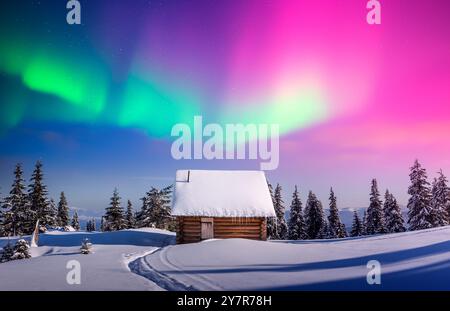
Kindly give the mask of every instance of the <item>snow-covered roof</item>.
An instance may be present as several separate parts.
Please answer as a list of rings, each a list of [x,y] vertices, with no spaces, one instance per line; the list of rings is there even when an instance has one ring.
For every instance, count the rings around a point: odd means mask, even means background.
[[[177,170],[176,175],[175,187],[172,202],[172,215],[177,216],[197,216],[220,217],[273,217],[275,214],[266,179],[263,171],[229,171],[207,170]]]

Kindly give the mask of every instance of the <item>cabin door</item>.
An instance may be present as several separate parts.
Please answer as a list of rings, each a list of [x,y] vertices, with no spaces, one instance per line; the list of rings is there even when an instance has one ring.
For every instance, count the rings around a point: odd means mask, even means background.
[[[214,237],[214,233],[213,218],[201,218],[201,238],[202,240],[215,238]]]

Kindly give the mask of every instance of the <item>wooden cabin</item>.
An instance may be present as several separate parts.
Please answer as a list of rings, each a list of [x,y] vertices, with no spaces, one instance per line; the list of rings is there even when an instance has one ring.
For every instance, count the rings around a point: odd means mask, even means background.
[[[177,243],[190,243],[213,238],[245,238],[259,240],[267,240],[266,223],[266,217],[276,217],[264,172],[260,171],[224,171],[190,170],[179,170],[176,174],[176,179],[172,202],[172,215],[176,217],[177,225]]]

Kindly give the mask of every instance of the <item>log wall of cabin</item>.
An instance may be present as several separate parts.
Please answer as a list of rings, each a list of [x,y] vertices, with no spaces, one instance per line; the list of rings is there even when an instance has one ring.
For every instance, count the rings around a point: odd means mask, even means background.
[[[223,239],[230,238],[244,238],[258,240],[267,240],[266,222],[266,218],[260,217],[243,217],[239,218],[223,217],[213,217],[214,237]],[[191,243],[201,241],[201,217],[190,217],[186,216],[184,217],[177,217],[177,243]]]

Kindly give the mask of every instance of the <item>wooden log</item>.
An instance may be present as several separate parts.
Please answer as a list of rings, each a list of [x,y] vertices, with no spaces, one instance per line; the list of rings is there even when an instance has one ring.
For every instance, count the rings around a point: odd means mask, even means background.
[[[249,234],[244,235],[240,234],[235,234],[237,235],[218,235],[214,238],[224,239],[231,238],[249,238],[260,239],[260,235],[259,234],[253,235],[247,235]]]
[[[220,233],[224,233],[243,232],[248,232],[260,234],[261,233],[259,229],[260,228],[239,228],[221,229],[216,228],[215,227],[214,232]]]

